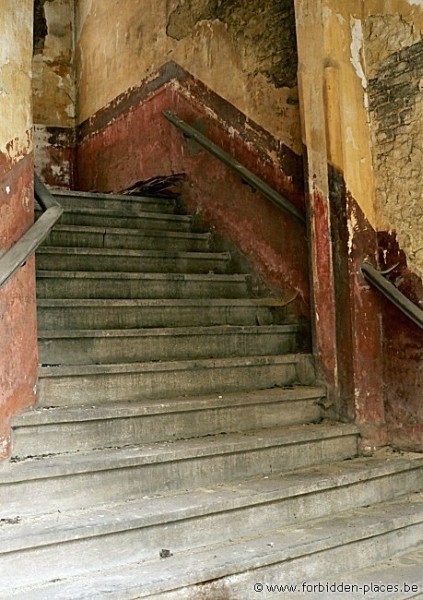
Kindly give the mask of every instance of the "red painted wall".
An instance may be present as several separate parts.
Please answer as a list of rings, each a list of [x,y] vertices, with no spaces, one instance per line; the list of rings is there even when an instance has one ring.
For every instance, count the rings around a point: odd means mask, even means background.
[[[308,254],[305,229],[257,193],[253,192],[216,159],[186,140],[162,115],[163,110],[170,109],[189,123],[194,123],[215,142],[260,176],[297,206],[304,210],[303,176],[301,160],[216,95],[177,66],[171,64],[164,67],[156,78],[121,96],[80,126],[78,134],[77,168],[79,189],[117,192],[142,179],[173,173],[186,172],[188,180],[184,194],[189,211],[198,214],[202,221],[235,245],[274,292],[295,300],[297,311],[309,319]],[[404,448],[423,450],[422,428],[423,348],[421,333],[382,298],[363,278],[359,268],[365,259],[377,265],[382,241],[346,188],[342,174],[330,169],[328,200],[314,194],[310,222],[310,234],[313,240],[312,265],[318,288],[312,310],[321,316],[315,322],[315,349],[321,373],[332,388],[338,416],[357,421],[363,436],[363,449],[370,450],[390,442]],[[334,305],[328,302],[329,295],[334,297]],[[327,315],[328,306],[335,308]]]
[[[0,458],[6,457],[10,449],[10,437],[9,422],[12,415],[35,402],[35,389],[37,378],[37,350],[34,260],[32,257],[0,291]],[[33,194],[33,155],[28,155],[13,166],[4,156],[0,162],[0,249],[2,253],[13,245],[30,226],[34,217]]]
[[[304,204],[301,182],[302,174],[301,162],[295,168],[287,149],[281,150],[278,157],[272,159],[269,135],[256,129],[254,136],[248,132],[245,120],[237,111],[198,82],[184,74],[184,83],[174,80],[158,87],[145,97],[140,90],[134,91],[82,126],[77,162],[78,181],[80,189],[106,191],[118,191],[138,181],[158,175],[185,172],[187,176],[184,197],[189,211],[198,215],[204,225],[213,229],[233,244],[247,259],[255,271],[274,292],[289,300],[293,299],[298,311],[305,316],[309,317],[308,259],[305,228],[266,199],[246,186],[219,161],[200,148],[188,143],[182,134],[162,116],[162,111],[169,108],[189,123],[201,121],[201,128],[209,137],[301,208]],[[254,124],[249,123],[249,129],[253,131]],[[210,104],[216,109],[212,114]]]

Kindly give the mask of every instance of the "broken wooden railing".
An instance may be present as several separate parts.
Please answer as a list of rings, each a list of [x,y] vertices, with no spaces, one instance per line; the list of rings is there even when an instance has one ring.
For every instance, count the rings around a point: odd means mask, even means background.
[[[218,159],[239,176],[243,182],[247,183],[251,187],[261,193],[279,207],[288,213],[302,223],[305,224],[305,217],[303,213],[258,176],[254,174],[241,164],[237,160],[214,143],[207,137],[192,126],[176,116],[170,111],[163,111],[163,115],[173,124],[184,133],[185,136],[194,140],[211,154]]]
[[[423,330],[423,311],[406,297],[397,287],[384,277],[384,275],[368,262],[364,262],[361,267],[362,272],[367,281],[373,285],[377,289],[402,312],[417,325]]]
[[[0,288],[4,286],[10,279],[26,262],[48,235],[53,227],[63,214],[63,208],[53,197],[49,191],[35,173],[34,175],[34,195],[43,212],[39,219],[29,228],[15,244],[0,257]]]

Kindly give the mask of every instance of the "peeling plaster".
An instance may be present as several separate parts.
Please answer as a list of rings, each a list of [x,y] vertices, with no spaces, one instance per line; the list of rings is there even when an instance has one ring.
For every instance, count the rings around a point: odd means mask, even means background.
[[[352,39],[350,47],[351,51],[351,58],[350,60],[354,68],[357,75],[361,81],[363,89],[366,90],[368,85],[367,78],[365,72],[365,66],[364,62],[363,45],[364,38],[363,33],[362,21],[351,16],[350,25],[351,23],[351,33]],[[365,90],[364,96],[364,105],[367,110],[368,108],[368,95]]]

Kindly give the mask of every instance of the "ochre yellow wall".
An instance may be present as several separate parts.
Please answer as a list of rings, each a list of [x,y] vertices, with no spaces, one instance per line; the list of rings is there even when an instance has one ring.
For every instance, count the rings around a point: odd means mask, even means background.
[[[47,30],[47,34],[44,40],[44,48],[35,51],[33,62],[33,100],[34,122],[45,126],[66,127],[73,127],[75,118],[75,89],[73,59],[73,39],[74,31],[73,26],[74,4],[73,0],[52,0],[44,3],[43,8]]]
[[[0,48],[0,255],[8,251],[30,227],[34,218],[33,193],[33,180],[31,74],[33,0],[0,0],[0,29],[1,33]],[[35,286],[35,264],[32,256],[0,290],[0,460],[8,455],[10,448],[10,433],[9,422],[12,415],[35,402],[35,393],[37,377],[37,352]]]
[[[292,149],[301,154],[300,130],[296,87],[277,87],[258,69],[254,73],[255,57],[250,46],[244,51],[239,44],[239,34],[236,39],[230,34],[228,25],[217,19],[205,18],[196,22],[194,17],[203,14],[207,17],[208,0],[190,0],[185,3],[191,9],[192,23],[179,37],[176,33],[178,23],[172,15],[185,4],[176,0],[145,0],[138,2],[131,0],[77,0],[77,65],[79,96],[78,121],[82,122],[127,89],[139,85],[147,77],[155,73],[160,66],[172,59]],[[257,13],[257,20],[265,17],[258,4],[237,0],[237,6],[251,6]]]
[[[303,140],[308,150],[315,183],[323,193],[327,192],[325,166],[326,160],[343,173],[348,191],[352,194],[372,226],[377,230],[395,230],[401,246],[406,253],[409,265],[416,272],[423,274],[423,229],[421,220],[423,212],[423,116],[422,95],[418,96],[418,76],[423,77],[423,60],[413,67],[414,73],[404,73],[405,80],[412,82],[414,88],[413,111],[402,131],[399,113],[405,109],[400,103],[397,110],[399,123],[393,142],[384,146],[384,135],[379,131],[385,125],[375,122],[380,118],[373,106],[375,91],[374,79],[384,64],[396,53],[422,41],[423,2],[400,0],[372,0],[364,2],[360,0],[316,0],[312,2],[297,0],[297,21],[300,67],[300,98],[302,105]],[[312,52],[310,38],[317,45]]]
[[[32,43],[32,2],[28,0],[23,0],[19,2],[15,0],[0,0],[0,29],[1,33],[0,50],[0,152],[13,161],[18,161],[24,153],[28,153],[32,147],[31,129],[32,125],[31,112],[31,65]]]

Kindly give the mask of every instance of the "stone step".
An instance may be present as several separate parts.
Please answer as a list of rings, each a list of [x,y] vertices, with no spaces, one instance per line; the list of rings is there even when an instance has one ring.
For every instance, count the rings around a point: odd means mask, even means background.
[[[253,432],[233,433],[166,442],[150,443],[119,449],[103,449],[86,453],[77,453],[46,457],[40,457],[0,464],[0,519],[5,519],[75,510],[112,502],[121,502],[174,492],[184,492],[198,488],[265,476],[356,457],[358,452],[358,430],[354,425],[340,424],[303,424],[286,427],[272,428]]]
[[[100,299],[38,299],[38,326],[40,330],[69,329],[104,329],[185,326],[238,325],[263,325],[279,324],[293,319],[290,304],[270,298],[262,298],[254,299],[247,298],[243,299],[149,299],[127,300]]]
[[[382,598],[388,600],[420,600],[423,596],[423,543],[409,551],[400,553],[374,565],[365,567],[351,572],[339,574],[336,582],[328,581],[331,597],[336,592],[346,595],[353,600],[360,600],[364,597],[368,600],[378,600]],[[312,600],[322,600],[321,586],[318,581],[313,583],[307,595]]]
[[[42,247],[37,251],[36,258],[37,268],[41,270],[86,271],[154,272],[195,273],[227,273],[229,268],[231,257],[228,252],[183,252],[143,250],[129,250],[118,248],[77,248],[55,247]]]
[[[197,532],[202,536],[206,530],[210,536],[208,546],[178,549],[178,537],[173,544],[158,543],[151,549],[146,547],[147,558],[139,560],[136,551],[138,538],[133,534],[132,555],[127,551],[129,564],[113,566],[113,561],[118,562],[122,538],[115,534],[116,543],[100,552],[91,551],[77,552],[78,544],[68,544],[69,555],[62,551],[63,562],[59,563],[60,553],[53,564],[54,578],[49,576],[47,559],[39,572],[31,568],[31,552],[22,553],[22,563],[26,568],[19,568],[9,559],[10,570],[4,569],[5,577],[1,584],[8,598],[18,597],[22,600],[35,600],[59,598],[66,600],[88,600],[107,597],[113,600],[132,600],[143,598],[154,600],[196,600],[200,598],[251,600],[259,596],[275,597],[267,586],[297,586],[280,588],[276,593],[289,597],[307,597],[309,583],[316,580],[329,585],[346,569],[363,569],[394,554],[408,552],[421,542],[423,531],[423,494],[404,495],[400,498],[366,506],[347,508],[351,503],[345,489],[347,501],[342,507],[342,499],[334,503],[342,511],[295,523],[286,524],[279,515],[272,521],[273,528],[260,531],[251,517],[248,521],[240,520],[236,511],[233,525],[228,518],[228,530],[234,530],[234,538],[225,543],[215,542],[216,528],[206,525]],[[96,560],[100,569],[96,571],[83,562],[84,554]],[[164,560],[157,557],[163,547],[168,548],[170,556]],[[233,527],[237,522],[246,533],[245,538]],[[261,511],[253,511],[265,519],[267,506]],[[42,556],[51,554],[47,548],[38,550]],[[170,535],[163,538],[163,542],[174,542]],[[196,536],[195,528],[191,526],[189,533]],[[320,597],[332,597],[330,591]],[[268,512],[270,516],[274,508],[272,504]]]
[[[95,208],[116,210],[125,212],[129,210],[140,211],[147,211],[167,213],[174,213],[177,205],[176,199],[157,198],[111,194],[73,191],[57,189],[50,190],[56,199],[65,209],[70,208]]]
[[[39,407],[89,405],[120,401],[130,401],[203,394],[224,393],[289,386],[295,383],[310,385],[314,383],[314,372],[311,356],[302,354],[288,354],[273,356],[261,356],[162,362],[158,361],[136,363],[39,367],[38,398]]]
[[[138,229],[143,231],[148,230],[190,231],[192,224],[192,217],[185,215],[168,214],[164,213],[147,211],[145,212],[125,209],[117,210],[113,210],[109,208],[84,208],[72,207],[65,210],[60,220],[61,225],[71,225],[99,227],[124,228],[129,228]],[[36,219],[43,213],[39,209],[35,213]]]
[[[132,229],[95,227],[59,224],[55,226],[43,244],[43,246],[56,246],[75,247],[116,248],[147,250],[194,251],[208,251],[211,237],[209,233],[200,233],[152,230],[144,231],[137,229]]]
[[[249,276],[245,275],[199,274],[101,272],[88,271],[37,271],[37,298],[66,298],[70,299],[93,298],[114,299],[155,298],[197,298],[201,297],[220,298],[229,298],[246,297],[249,290]]]
[[[146,329],[47,331],[38,333],[39,361],[41,365],[66,365],[134,362],[164,360],[185,360],[197,358],[218,358],[242,356],[276,355],[309,349],[308,336],[304,326],[294,325],[254,326],[223,326]]]
[[[321,415],[321,401],[325,394],[324,388],[302,386],[289,389],[274,389],[188,398],[184,397],[171,399],[147,400],[130,403],[111,403],[107,405],[48,409],[38,408],[13,418],[13,457],[23,457],[71,452],[85,452],[96,449],[128,446],[143,442],[171,441],[218,434],[286,426],[295,424],[320,421]]]

